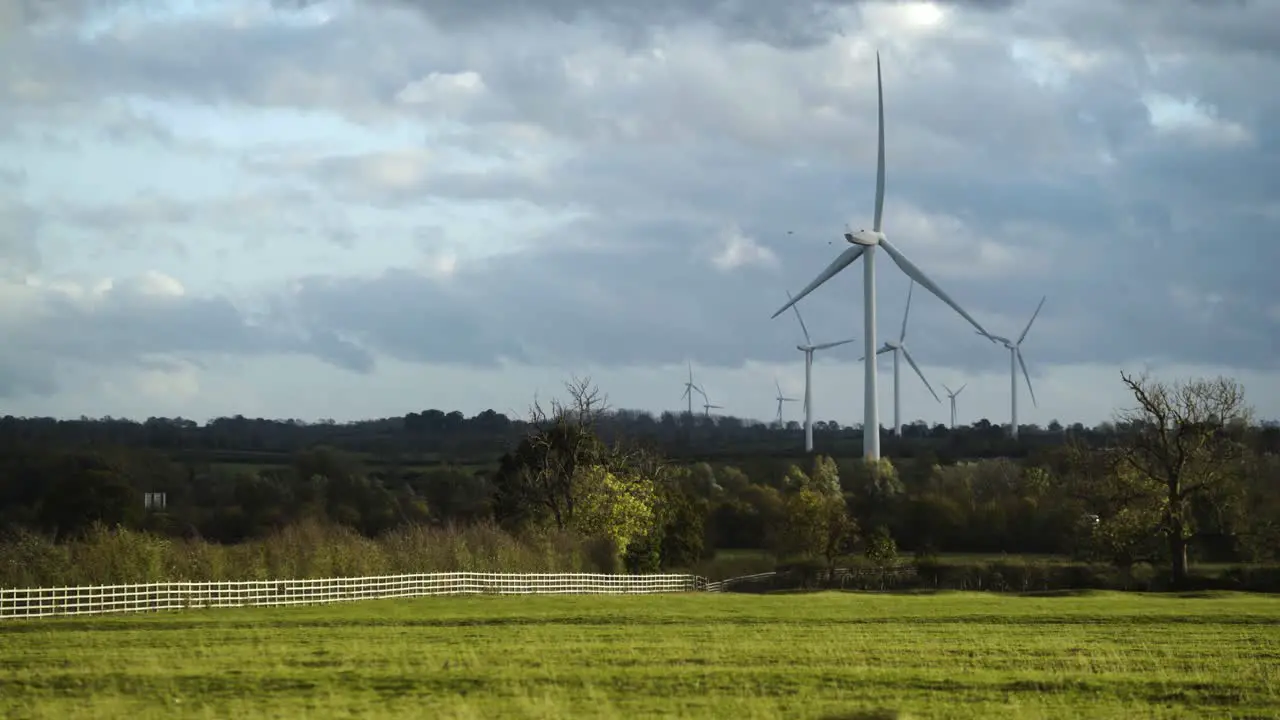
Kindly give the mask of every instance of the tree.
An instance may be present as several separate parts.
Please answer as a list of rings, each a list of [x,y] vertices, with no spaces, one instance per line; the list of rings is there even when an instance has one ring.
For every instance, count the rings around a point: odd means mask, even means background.
[[[646,538],[655,528],[656,489],[652,479],[629,473],[615,473],[600,464],[579,468],[573,488],[575,498],[572,528],[586,536],[610,538],[619,553],[623,553],[635,541]]]
[[[834,579],[834,571],[837,558],[848,553],[856,539],[857,523],[849,516],[845,500],[838,491],[824,490],[814,483],[807,483],[787,497],[784,508],[784,525],[778,536],[780,548],[783,554],[809,558],[820,557],[824,560],[829,574],[829,579]]]
[[[565,405],[553,399],[549,412],[535,399],[530,411],[530,431],[513,452],[503,455],[495,479],[495,517],[510,525],[536,523],[548,517],[561,530],[571,527],[578,495],[574,490],[574,483],[581,475],[578,468],[607,463],[607,449],[595,432],[595,422],[605,408],[605,398],[589,379],[575,378],[566,384],[572,400]]]
[[[1121,379],[1133,394],[1137,405],[1118,414],[1117,424],[1121,434],[1117,449],[1120,472],[1132,472],[1131,484],[1137,491],[1134,504],[1155,500],[1159,508],[1158,530],[1166,537],[1173,585],[1185,585],[1187,573],[1187,548],[1196,531],[1191,514],[1193,501],[1211,502],[1225,492],[1233,477],[1232,471],[1246,450],[1240,436],[1250,413],[1244,404],[1243,386],[1227,378],[1193,380],[1169,385],[1144,376],[1121,375]]]

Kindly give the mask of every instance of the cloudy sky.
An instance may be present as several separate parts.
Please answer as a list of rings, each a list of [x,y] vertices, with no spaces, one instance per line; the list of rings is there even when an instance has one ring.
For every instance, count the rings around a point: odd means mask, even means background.
[[[793,395],[804,387],[795,316],[769,316],[845,248],[841,233],[870,225],[875,185],[875,52],[884,59],[888,169],[885,230],[899,248],[994,334],[1017,335],[1044,294],[1049,299],[1023,345],[1039,407],[1019,387],[1022,422],[1101,422],[1126,401],[1118,373],[1145,369],[1167,378],[1227,374],[1239,379],[1262,417],[1280,416],[1280,90],[1280,4],[1248,1],[996,0],[943,3],[743,0],[134,0],[0,1],[0,414],[216,417],[220,415],[352,419],[432,408],[521,412],[536,395],[555,394],[570,373],[589,374],[620,408],[678,409],[686,363],[725,412],[766,419],[774,413],[774,377]],[[936,298],[916,287],[907,344],[944,400],[939,404],[903,365],[904,419],[945,420],[944,384],[969,386],[960,399],[960,420],[1008,421],[1009,358]],[[861,422],[861,262],[800,303],[815,342],[859,336],[859,342],[820,354],[814,373],[817,417]],[[877,254],[881,338],[898,333],[909,282],[883,252]],[[892,361],[880,363],[881,423],[892,424]]]

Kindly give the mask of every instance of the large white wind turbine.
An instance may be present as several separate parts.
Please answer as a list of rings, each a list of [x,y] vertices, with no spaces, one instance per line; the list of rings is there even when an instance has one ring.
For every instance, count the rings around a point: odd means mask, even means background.
[[[956,419],[957,415],[956,410],[956,398],[967,386],[967,382],[957,390],[951,391],[949,387],[943,384],[944,389],[949,397],[950,403],[950,427],[954,430],[956,423]]]
[[[784,396],[781,390],[780,385],[775,378],[775,385],[778,393],[776,398],[778,403],[777,408],[777,421],[780,428],[784,427],[782,410],[784,402],[795,402],[797,399]]]
[[[975,320],[888,241],[882,230],[882,221],[885,185],[885,145],[883,93],[879,57],[877,52],[878,122],[879,131],[876,193],[873,225],[872,229],[845,233],[845,238],[852,246],[842,253],[805,288],[772,316],[774,318],[845,268],[864,255],[864,345],[869,351],[864,360],[864,407],[863,440],[865,459],[876,459],[880,458],[876,359],[869,350],[876,347],[876,303],[874,258],[877,247],[882,247],[904,273],[950,306],[969,322],[984,336],[990,337],[979,323]]]
[[[804,426],[806,452],[813,452],[811,373],[814,351],[827,349],[854,342],[855,338],[834,342],[813,344],[804,322],[799,312],[798,304],[792,306],[800,325],[805,338],[805,344],[796,346],[805,356],[805,375],[804,408],[805,417]],[[788,291],[788,298],[792,297]]]
[[[705,394],[693,381],[691,363],[690,361],[688,379],[684,385],[685,389],[681,397],[687,399],[688,407],[687,413],[691,419],[693,416],[693,392],[696,391],[704,394],[705,400]]]
[[[941,401],[912,357],[905,344],[905,337],[914,283],[910,285],[900,336],[897,341],[886,341],[882,347],[876,351],[876,355],[892,352],[894,364],[894,431],[896,436],[901,438],[902,434],[900,385],[900,356],[905,356],[908,362],[937,401]]]
[[[1028,323],[1015,342],[1003,337],[987,335],[992,339],[1003,344],[1010,351],[1011,395],[1011,423],[1010,428],[1011,438],[1017,439],[1018,433],[1017,399],[1018,395],[1016,378],[1018,367],[1021,367],[1034,406],[1038,407],[1031,382],[1020,350],[1020,346],[1041,309],[1048,296],[1044,296],[1040,302]]]

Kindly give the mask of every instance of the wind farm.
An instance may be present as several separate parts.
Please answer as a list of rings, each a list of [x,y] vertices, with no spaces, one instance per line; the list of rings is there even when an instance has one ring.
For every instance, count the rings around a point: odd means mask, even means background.
[[[1034,405],[1038,406],[1020,347],[1048,297],[1043,298],[1017,341],[991,334],[971,315],[889,240],[883,229],[887,169],[884,88],[880,55],[876,53],[877,136],[874,207],[871,228],[844,232],[844,240],[850,245],[807,285],[797,293],[786,291],[787,301],[771,317],[776,318],[790,308],[794,313],[805,341],[795,347],[804,355],[803,444],[805,452],[814,452],[813,387],[813,367],[815,352],[855,342],[857,338],[821,343],[814,343],[799,309],[799,302],[858,260],[863,259],[862,296],[862,339],[867,350],[857,360],[863,364],[862,423],[862,453],[866,460],[877,460],[880,456],[879,390],[877,357],[891,353],[893,362],[893,437],[902,438],[904,418],[902,403],[901,364],[904,359],[936,402],[941,404],[941,400],[907,346],[906,337],[915,285],[919,284],[971,325],[979,336],[1006,348],[1010,352],[1011,418],[1008,430],[1009,437],[1016,440],[1019,436],[1016,370],[1021,369]],[[877,348],[877,302],[875,258],[877,248],[881,248],[908,278],[909,282],[900,331],[896,339],[887,340]],[[784,428],[783,405],[797,400],[785,396],[775,379],[776,397],[775,427]],[[693,414],[693,392],[703,392],[693,381],[691,363],[683,397],[688,401],[688,416]],[[948,390],[950,428],[956,425],[956,398],[959,393]],[[710,417],[707,405],[703,416]]]

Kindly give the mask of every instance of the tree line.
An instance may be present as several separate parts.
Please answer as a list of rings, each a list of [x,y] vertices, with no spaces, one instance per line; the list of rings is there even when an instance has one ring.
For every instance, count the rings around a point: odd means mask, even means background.
[[[229,545],[255,541],[301,523],[323,521],[375,539],[411,527],[495,526],[514,538],[550,532],[603,542],[617,570],[642,571],[693,567],[728,549],[757,550],[781,562],[805,562],[830,570],[852,556],[886,562],[907,551],[919,557],[959,553],[1053,554],[1126,567],[1141,563],[1165,568],[1172,584],[1185,584],[1194,562],[1276,562],[1280,551],[1280,453],[1275,426],[1254,424],[1239,384],[1224,378],[1165,383],[1122,374],[1134,403],[1103,428],[1067,429],[1053,442],[1019,441],[1016,452],[998,453],[1006,440],[979,426],[904,436],[895,455],[872,464],[859,458],[856,442],[844,453],[823,446],[811,457],[777,447],[786,430],[741,427],[717,445],[718,423],[688,422],[673,435],[644,431],[643,415],[609,410],[605,395],[587,379],[567,382],[568,399],[534,407],[519,421],[489,411],[472,419],[430,411],[397,419],[347,425],[224,419],[202,427],[185,421],[59,421],[4,418],[0,425],[0,534],[35,533],[65,543],[110,526]],[[431,438],[435,448],[490,447],[491,467],[449,461],[485,456],[437,455],[434,465],[418,462]],[[277,453],[271,465],[211,463],[211,453],[230,451]],[[402,448],[383,456],[363,449],[381,441]],[[144,493],[163,493],[163,506],[146,507]],[[760,433],[762,447],[751,446],[749,433]]]

